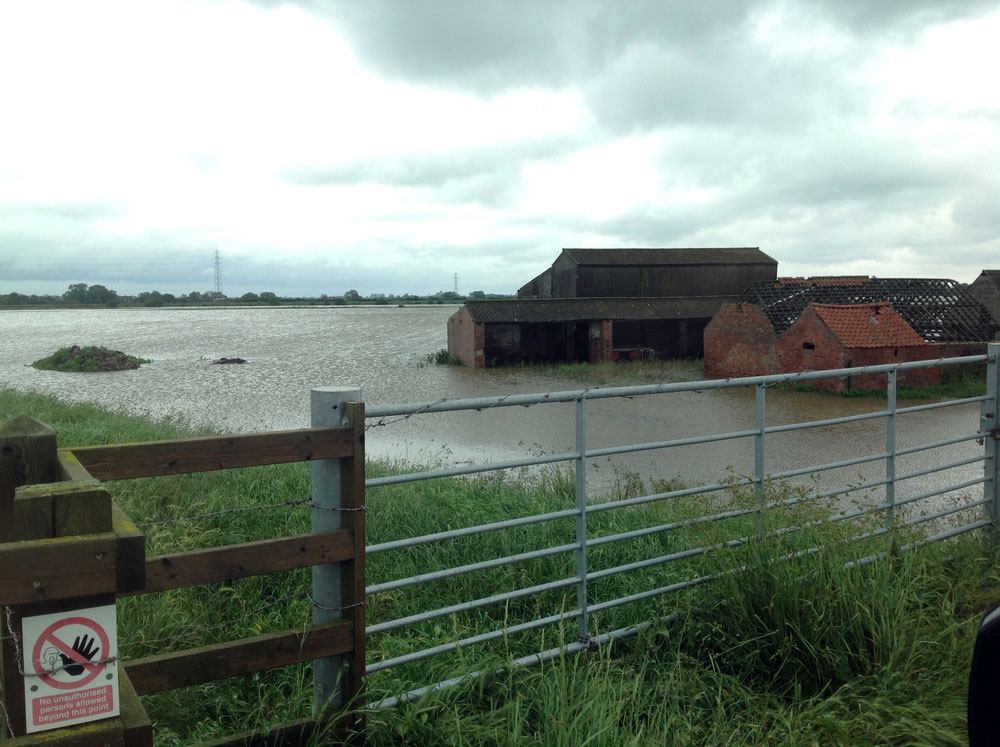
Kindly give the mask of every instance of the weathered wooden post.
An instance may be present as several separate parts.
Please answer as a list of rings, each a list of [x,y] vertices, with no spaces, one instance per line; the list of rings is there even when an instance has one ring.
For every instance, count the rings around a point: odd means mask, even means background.
[[[71,454],[57,451],[56,434],[49,426],[21,416],[0,426],[0,628],[2,634],[2,694],[9,721],[2,736],[20,736],[28,733],[26,694],[36,691],[45,677],[56,682],[48,668],[28,674],[25,659],[38,659],[28,648],[22,621],[27,617],[56,614],[67,620],[76,619],[67,612],[114,605],[117,590],[142,585],[144,564],[143,537],[126,519],[116,536],[113,517],[117,512],[108,491],[84,469]],[[123,679],[117,687],[121,717],[46,732],[46,737],[83,740],[78,743],[152,744],[151,726],[128,683]],[[79,666],[63,656],[69,670],[75,665],[107,681],[116,679],[111,667],[91,668],[74,645],[68,656],[78,656]],[[92,655],[112,661],[118,649],[108,650],[90,649]],[[57,635],[52,632],[50,640],[58,647]],[[82,716],[66,715],[70,723]],[[131,564],[119,562],[129,557]]]
[[[1000,341],[988,344],[987,380],[986,397],[981,409],[981,433],[985,433],[984,497],[986,508],[994,523],[994,537],[1000,537],[1000,485],[1000,430]]]
[[[317,659],[314,663],[314,710],[317,715],[350,705],[354,709],[359,705],[346,702],[360,697],[363,685],[365,640],[363,603],[365,586],[364,562],[365,522],[364,489],[364,408],[360,389],[325,387],[311,391],[311,427],[334,427],[351,426],[354,431],[353,457],[345,459],[313,460],[312,465],[312,531],[347,529],[352,530],[355,546],[354,559],[344,563],[313,566],[313,623],[318,624],[349,617],[354,623],[354,666],[342,655]]]

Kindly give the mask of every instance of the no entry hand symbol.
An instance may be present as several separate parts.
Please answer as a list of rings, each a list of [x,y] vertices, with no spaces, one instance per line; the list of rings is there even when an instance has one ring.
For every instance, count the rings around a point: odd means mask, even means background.
[[[107,656],[110,646],[108,635],[104,628],[91,619],[83,617],[69,617],[58,621],[47,627],[37,639],[32,652],[32,661],[35,671],[48,686],[64,690],[75,690],[92,682],[106,666],[100,657]],[[72,647],[66,640],[73,631],[62,631],[69,626],[83,626],[87,632],[75,636]],[[52,647],[59,653],[46,655],[43,664],[43,653]],[[63,665],[54,667],[56,656],[60,659]],[[98,662],[92,662],[96,655]]]

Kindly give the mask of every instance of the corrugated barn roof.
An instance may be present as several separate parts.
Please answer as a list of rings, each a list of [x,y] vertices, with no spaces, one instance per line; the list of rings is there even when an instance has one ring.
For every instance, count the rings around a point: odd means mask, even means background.
[[[580,266],[651,266],[741,264],[778,264],[775,260],[756,247],[725,247],[721,248],[565,248],[562,253]]]
[[[465,305],[475,323],[550,323],[601,320],[617,321],[698,318],[711,318],[724,303],[736,301],[735,297],[705,296],[701,297],[617,298],[522,299],[514,300],[484,300],[468,301]]]

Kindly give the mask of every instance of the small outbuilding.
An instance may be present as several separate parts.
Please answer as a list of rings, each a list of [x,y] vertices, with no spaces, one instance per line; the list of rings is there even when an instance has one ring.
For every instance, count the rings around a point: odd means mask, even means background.
[[[784,372],[833,369],[940,358],[938,346],[926,342],[886,301],[882,303],[841,305],[812,303],[777,341],[778,368]],[[848,389],[877,389],[886,387],[886,374],[863,374],[845,378],[817,380],[816,386],[837,391]],[[900,371],[899,384],[935,386],[941,383],[941,368],[934,368]]]

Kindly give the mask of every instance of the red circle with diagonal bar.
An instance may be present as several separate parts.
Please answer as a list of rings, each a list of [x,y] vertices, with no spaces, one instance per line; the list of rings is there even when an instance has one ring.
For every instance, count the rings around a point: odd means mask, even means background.
[[[109,638],[104,628],[91,619],[82,617],[69,617],[55,622],[44,630],[35,643],[32,654],[32,661],[35,671],[46,685],[57,689],[72,690],[86,685],[93,681],[105,667],[105,663],[95,663],[89,661],[56,635],[60,629],[70,625],[80,625],[89,629],[100,643],[100,659],[106,659],[109,654],[110,643]],[[58,649],[62,654],[74,662],[81,665],[87,670],[88,674],[81,679],[70,682],[62,682],[53,678],[42,665],[41,658],[44,645],[51,645]]]

